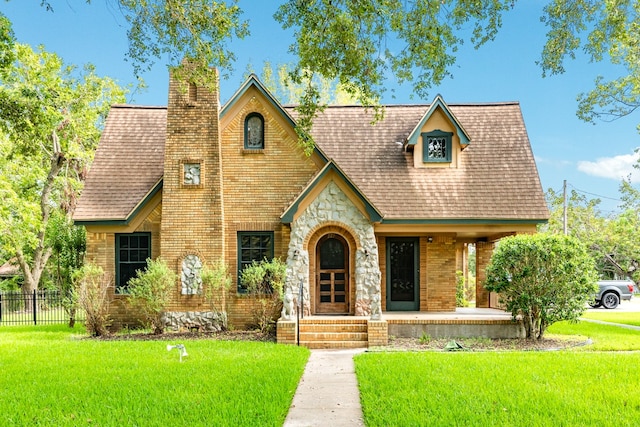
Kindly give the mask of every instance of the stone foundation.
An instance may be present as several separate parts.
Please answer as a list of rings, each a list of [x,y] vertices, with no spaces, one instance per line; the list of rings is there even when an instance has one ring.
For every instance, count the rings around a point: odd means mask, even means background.
[[[206,332],[220,332],[226,327],[227,321],[227,317],[225,313],[218,313],[209,311],[207,312],[167,312],[162,316],[167,329],[175,331],[196,330]]]

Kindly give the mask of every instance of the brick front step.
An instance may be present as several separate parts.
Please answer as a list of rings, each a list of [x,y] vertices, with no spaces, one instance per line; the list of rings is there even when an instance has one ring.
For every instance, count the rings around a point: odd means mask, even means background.
[[[366,320],[358,319],[319,319],[304,319],[300,321],[300,344],[309,348],[315,349],[336,348],[364,348],[368,347],[368,328]]]
[[[366,343],[368,339],[368,332],[345,332],[323,331],[308,331],[305,329],[301,329],[300,334],[300,340],[303,341],[363,341]]]
[[[330,325],[324,324],[320,324],[302,323],[301,321],[300,328],[306,332],[315,332],[319,333],[324,332],[355,333],[362,332],[367,333],[368,328],[367,324],[336,324]]]
[[[310,349],[333,349],[356,348],[367,348],[368,346],[367,341],[301,341],[299,345],[306,347]]]
[[[382,320],[375,321],[361,317],[357,318],[345,316],[340,318],[333,317],[314,316],[299,320],[299,333],[300,345],[313,349],[366,348],[370,346],[384,346],[388,344],[387,322]],[[278,343],[287,344],[297,344],[298,340],[296,320],[279,320],[277,327],[277,337]]]

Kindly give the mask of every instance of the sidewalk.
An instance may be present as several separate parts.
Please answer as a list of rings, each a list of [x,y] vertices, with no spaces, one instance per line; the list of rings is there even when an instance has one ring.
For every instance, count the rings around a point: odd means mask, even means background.
[[[364,426],[358,386],[355,374],[353,356],[366,350],[364,349],[346,349],[341,350],[312,350],[304,372],[295,394],[290,410],[283,427],[342,426],[356,427]]]

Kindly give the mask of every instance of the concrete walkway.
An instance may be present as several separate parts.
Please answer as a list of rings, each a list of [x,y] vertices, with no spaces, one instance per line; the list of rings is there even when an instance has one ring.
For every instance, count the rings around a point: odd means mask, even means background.
[[[356,427],[364,426],[358,386],[356,378],[353,356],[366,350],[364,349],[343,349],[339,350],[312,350],[301,380],[296,391],[290,410],[283,427],[342,426]]]

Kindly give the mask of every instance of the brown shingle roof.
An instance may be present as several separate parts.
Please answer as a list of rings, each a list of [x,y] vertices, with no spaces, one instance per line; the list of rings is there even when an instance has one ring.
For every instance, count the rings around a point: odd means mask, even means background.
[[[450,109],[470,136],[472,142],[461,153],[460,168],[441,168],[415,169],[411,153],[404,152],[402,144],[428,109],[428,105],[398,106],[386,106],[384,120],[370,126],[371,117],[363,108],[355,106],[330,107],[314,121],[313,136],[326,155],[333,159],[383,215],[385,219],[468,219],[527,220],[548,218],[548,212],[534,159],[518,103],[449,105]]]
[[[162,178],[163,174],[164,148],[166,133],[166,107],[140,107],[117,105],[111,108],[93,163],[88,175],[83,192],[74,215],[75,221],[125,220],[136,207]]]
[[[383,215],[385,219],[423,219],[536,220],[548,218],[548,212],[530,145],[518,103],[448,105],[470,137],[472,142],[461,153],[460,168],[413,168],[413,154],[404,151],[402,143],[427,111],[429,105],[386,106],[384,119],[371,126],[371,116],[362,107],[352,106],[329,107],[314,122],[313,135],[318,145],[342,170]],[[166,126],[166,107],[150,107],[114,106],[111,111],[74,217],[76,221],[125,220],[162,177]],[[287,110],[293,115],[291,106]]]

